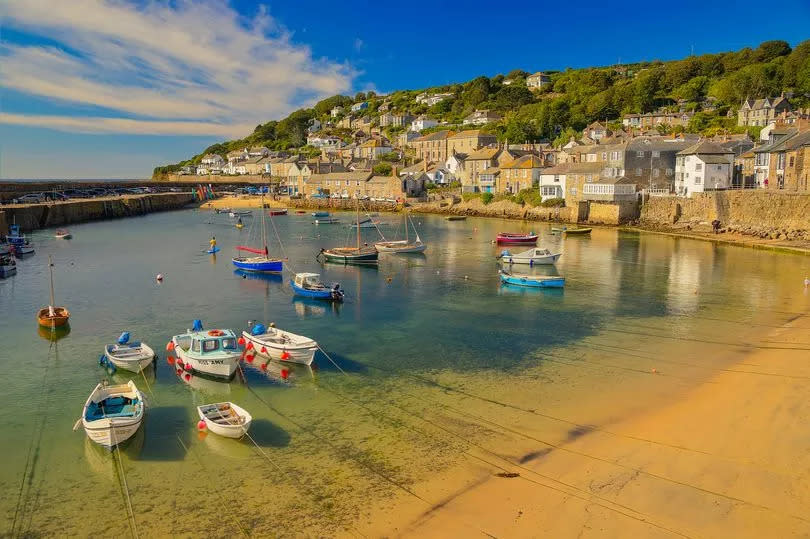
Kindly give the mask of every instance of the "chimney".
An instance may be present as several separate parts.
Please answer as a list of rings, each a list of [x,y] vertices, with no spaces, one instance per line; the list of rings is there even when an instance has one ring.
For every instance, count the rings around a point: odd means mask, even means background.
[[[398,177],[398,168],[395,164],[392,168],[392,176],[394,177]]]

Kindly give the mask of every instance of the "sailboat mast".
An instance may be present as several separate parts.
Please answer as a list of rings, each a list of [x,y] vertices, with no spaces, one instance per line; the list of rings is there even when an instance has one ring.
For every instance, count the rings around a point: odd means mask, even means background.
[[[266,235],[265,218],[264,198],[262,193],[260,200],[261,207],[260,212],[261,210],[262,238],[262,242],[265,254],[266,255],[268,250],[267,249]]]
[[[357,200],[356,203],[356,213],[357,235],[357,249],[359,252],[360,248],[360,231],[359,210],[359,200]]]
[[[53,265],[51,255],[49,255],[48,260],[50,276],[50,305],[53,306],[55,305],[54,291],[53,274]]]
[[[405,216],[405,223],[406,241],[406,245],[409,241],[409,237],[408,216],[407,210],[403,209]]]

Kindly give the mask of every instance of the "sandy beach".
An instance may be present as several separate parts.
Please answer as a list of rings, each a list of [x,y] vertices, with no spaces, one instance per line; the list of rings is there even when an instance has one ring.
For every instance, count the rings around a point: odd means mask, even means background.
[[[672,397],[665,405],[630,415],[611,424],[594,425],[591,430],[573,428],[566,441],[545,443],[525,435],[516,442],[489,450],[470,452],[463,472],[450,470],[412,488],[423,500],[408,496],[370,514],[368,527],[360,531],[371,536],[439,537],[477,535],[506,537],[806,537],[810,532],[810,520],[805,511],[810,505],[810,442],[808,386],[810,379],[807,334],[810,318],[803,314],[780,328],[763,333],[759,345],[737,349],[728,367],[718,371],[701,385]],[[523,421],[512,426],[515,432],[531,433],[537,419],[526,413]]]

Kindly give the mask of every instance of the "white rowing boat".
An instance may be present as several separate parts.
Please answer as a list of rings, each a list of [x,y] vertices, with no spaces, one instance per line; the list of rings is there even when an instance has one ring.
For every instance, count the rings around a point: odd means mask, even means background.
[[[230,402],[223,402],[221,403],[209,404],[198,406],[197,409],[200,419],[204,422],[207,429],[213,433],[225,437],[238,439],[246,434],[252,421],[252,417],[247,411],[235,404]]]
[[[123,442],[133,436],[142,423],[145,412],[145,406],[143,394],[139,391],[131,379],[127,384],[109,386],[99,383],[90,394],[85,404],[82,412],[81,423],[88,437],[94,442],[107,447],[112,447]]]
[[[243,331],[242,336],[244,338],[247,354],[254,352],[259,356],[306,365],[311,365],[318,347],[317,342],[307,337],[299,335],[272,327],[267,328],[262,324],[257,324],[249,331]]]
[[[154,359],[155,355],[154,350],[146,344],[141,342],[129,342],[129,332],[123,332],[115,344],[106,345],[104,355],[108,362],[112,364],[117,368],[137,373],[147,367]]]
[[[505,263],[514,264],[545,265],[554,264],[560,257],[562,253],[553,253],[547,249],[541,248],[532,248],[519,253],[513,254],[508,250],[502,251],[498,258]]]

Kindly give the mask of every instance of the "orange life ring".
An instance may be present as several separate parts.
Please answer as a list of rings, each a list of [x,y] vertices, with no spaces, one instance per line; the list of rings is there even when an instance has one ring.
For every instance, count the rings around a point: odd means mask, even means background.
[[[216,329],[212,329],[214,330],[210,330],[208,333],[209,336],[220,336],[224,335],[224,332],[222,330]]]

